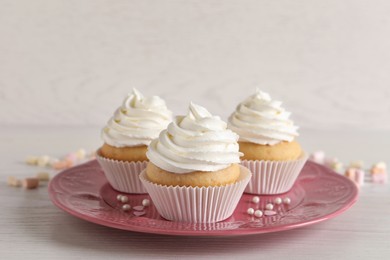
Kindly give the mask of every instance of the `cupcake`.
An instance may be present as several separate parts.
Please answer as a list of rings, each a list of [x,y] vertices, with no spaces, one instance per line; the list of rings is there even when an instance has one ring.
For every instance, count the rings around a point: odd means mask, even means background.
[[[102,167],[106,177],[113,188],[119,191],[129,193],[147,193],[139,179],[139,173],[147,166],[147,159],[146,155],[147,147],[171,121],[172,115],[171,111],[167,109],[165,101],[156,96],[148,97],[145,98],[139,91],[133,88],[133,92],[124,99],[123,104],[119,107],[103,129],[101,135],[104,143],[97,153],[97,157],[98,161]]]
[[[238,144],[238,135],[228,129],[226,123],[216,116],[211,115],[205,108],[191,103],[187,116],[178,116],[169,124],[168,128],[160,133],[159,138],[152,141],[148,148],[147,155],[149,162],[146,169],[141,173],[140,178],[154,203],[161,216],[168,220],[185,222],[202,223],[210,223],[223,220],[232,215],[251,176],[249,170],[239,164],[241,155]]]
[[[251,96],[238,105],[235,112],[229,118],[228,123],[228,127],[239,135],[239,141],[240,151],[244,153],[241,164],[249,168],[252,172],[253,176],[244,192],[256,194],[274,194],[285,193],[291,189],[301,170],[307,158],[300,145],[296,140],[298,127],[289,118],[291,113],[281,107],[282,103],[271,99],[270,95],[261,91],[257,90],[255,94]]]

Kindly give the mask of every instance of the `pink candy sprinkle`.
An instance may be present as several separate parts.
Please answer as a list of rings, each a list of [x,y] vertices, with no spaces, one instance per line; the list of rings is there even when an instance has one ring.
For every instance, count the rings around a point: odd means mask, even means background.
[[[76,163],[78,160],[77,155],[74,153],[69,153],[65,158],[66,161],[71,161],[69,162]]]
[[[141,216],[147,213],[144,211],[133,211],[133,214],[136,216]]]
[[[361,169],[356,169],[355,176],[355,182],[360,186],[364,185],[364,183],[365,171]]]
[[[270,210],[265,210],[264,213],[264,215],[268,216],[272,216],[277,214],[277,212]]]
[[[144,206],[136,206],[132,208],[137,211],[142,211],[144,208]]]
[[[68,163],[65,161],[59,161],[53,164],[53,168],[57,170],[61,170],[67,168],[68,168]]]
[[[387,183],[388,180],[387,175],[388,174],[372,174],[372,181],[375,183]]]
[[[348,178],[350,179],[358,185],[358,186],[362,186],[364,183],[364,177],[365,173],[364,170],[356,168],[348,168],[345,173],[344,175]]]
[[[387,172],[386,168],[387,168],[386,164],[383,162],[378,162],[380,163],[376,163],[370,170],[371,175],[372,177],[372,181],[375,183],[387,183]]]

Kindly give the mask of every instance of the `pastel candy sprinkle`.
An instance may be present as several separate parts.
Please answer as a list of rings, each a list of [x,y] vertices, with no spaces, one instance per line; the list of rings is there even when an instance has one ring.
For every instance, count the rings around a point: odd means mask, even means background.
[[[76,154],[77,159],[82,160],[85,158],[87,153],[85,149],[81,148],[80,149],[76,151],[75,156]]]
[[[20,187],[22,184],[21,180],[20,180],[13,176],[9,176],[7,179],[7,185],[9,186],[16,187]]]
[[[364,162],[359,160],[360,161],[353,161],[349,164],[349,168],[363,169],[364,165]]]
[[[39,179],[37,178],[25,178],[22,182],[22,186],[27,189],[34,189],[38,187],[39,185]]]
[[[133,211],[133,214],[136,216],[141,216],[147,213],[144,211]]]
[[[38,157],[34,156],[28,156],[25,160],[26,163],[30,165],[37,165],[38,159]]]
[[[78,159],[76,154],[74,153],[69,153],[65,158],[66,161],[69,161],[73,163],[73,164],[77,162]]]
[[[49,165],[50,157],[46,155],[42,156],[40,156],[37,161],[37,165],[41,167],[44,167]]]
[[[55,163],[54,163],[52,167],[57,170],[61,170],[67,168],[69,164],[65,161],[59,161]]]
[[[136,206],[132,208],[137,211],[142,211],[144,208],[144,206]]]
[[[39,181],[43,181],[46,182],[50,180],[50,176],[48,172],[39,172],[36,174],[36,178],[40,179],[39,180]]]
[[[314,152],[310,155],[309,159],[315,162],[320,164],[324,164],[325,162],[325,155],[324,151],[319,150]]]
[[[355,182],[360,186],[364,185],[364,183],[365,171],[362,169],[356,169],[355,174]]]
[[[375,183],[380,183],[382,184],[387,183],[388,179],[387,174],[373,174],[372,177],[372,181]]]
[[[266,210],[264,213],[264,215],[269,216],[275,215],[278,214],[274,211],[270,210]]]

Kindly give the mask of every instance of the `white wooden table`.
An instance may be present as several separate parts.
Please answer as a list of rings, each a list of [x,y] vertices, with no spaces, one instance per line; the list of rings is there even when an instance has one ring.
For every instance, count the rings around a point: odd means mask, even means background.
[[[93,224],[76,218],[55,207],[49,200],[46,187],[28,191],[18,188],[13,188],[6,185],[7,176],[25,177],[34,175],[41,169],[23,164],[24,158],[28,155],[41,155],[46,154],[59,157],[80,147],[92,150],[100,146],[99,128],[30,127],[0,127],[0,155],[2,159],[0,166],[0,203],[1,207],[0,228],[0,259],[110,259],[170,258],[215,259],[289,259],[390,259],[390,185],[368,184],[362,187],[358,201],[351,209],[334,219],[302,228],[281,232],[259,235],[235,237],[182,237],[154,235],[122,231]],[[334,132],[301,130],[301,141],[308,152],[321,149],[347,163],[351,160],[363,159],[369,166],[374,162],[382,160],[390,162],[388,148],[390,144],[389,132],[358,132],[344,131]]]

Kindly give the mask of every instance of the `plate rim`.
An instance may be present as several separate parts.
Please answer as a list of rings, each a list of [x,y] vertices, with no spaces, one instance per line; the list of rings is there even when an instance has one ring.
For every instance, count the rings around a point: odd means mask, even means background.
[[[336,210],[325,215],[306,220],[302,220],[291,224],[283,224],[279,226],[275,226],[229,230],[186,230],[184,231],[173,229],[168,230],[164,229],[157,229],[153,227],[146,229],[144,227],[135,225],[123,224],[113,221],[105,220],[87,215],[68,207],[59,201],[56,197],[57,191],[54,190],[54,183],[67,174],[67,171],[73,170],[76,168],[82,167],[88,164],[92,164],[95,160],[90,161],[62,171],[49,181],[48,190],[50,199],[55,206],[67,213],[73,216],[88,222],[112,228],[128,231],[150,234],[180,236],[242,236],[277,232],[290,230],[311,225],[336,217],[348,210],[356,203],[359,193],[359,189],[354,183],[344,176],[335,172],[327,167],[311,161],[307,161],[306,163],[311,163],[324,169],[328,172],[325,174],[330,174],[339,179],[348,180],[353,188],[352,198],[346,203]],[[146,217],[137,217],[141,219]]]

